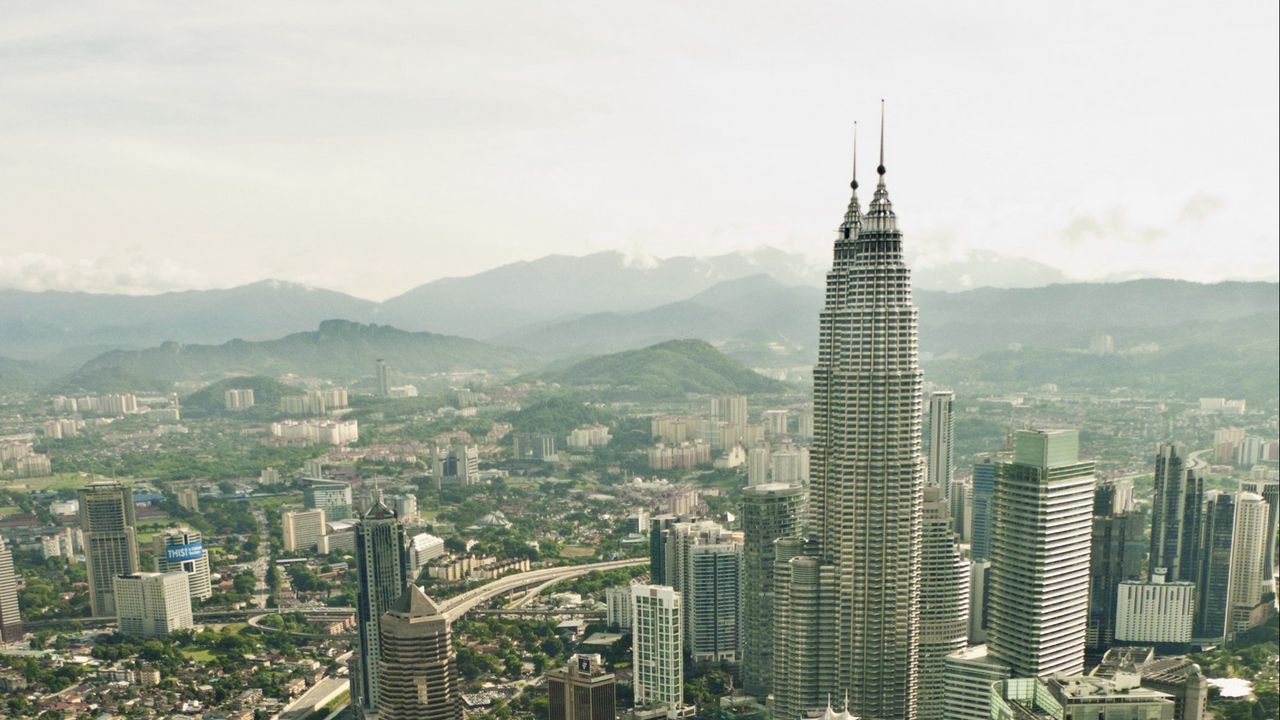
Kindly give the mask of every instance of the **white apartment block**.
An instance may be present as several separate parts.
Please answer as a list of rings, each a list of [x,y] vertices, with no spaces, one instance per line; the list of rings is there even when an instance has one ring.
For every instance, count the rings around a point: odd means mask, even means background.
[[[1157,569],[1149,582],[1139,581],[1124,581],[1119,584],[1115,634],[1116,641],[1140,644],[1185,644],[1191,642],[1195,607],[1195,584],[1190,582],[1165,582],[1164,569]]]
[[[616,627],[626,630],[630,630],[633,617],[632,592],[630,585],[622,585],[606,589],[606,622],[611,627]]]
[[[303,552],[312,550],[317,546],[321,538],[325,533],[325,514],[323,509],[298,511],[285,511],[282,515],[282,537],[284,549],[290,552]]]
[[[683,649],[681,607],[681,594],[668,586],[635,584],[631,586],[633,613],[632,623],[633,645],[633,684],[635,705],[663,705],[672,708],[681,706],[683,698]]]
[[[119,629],[121,634],[145,637],[160,637],[178,629],[193,627],[188,577],[183,572],[162,573],[140,572],[117,576],[113,583]]]
[[[253,407],[255,403],[254,390],[250,388],[242,389],[229,389],[224,392],[224,408],[228,411],[241,411]]]

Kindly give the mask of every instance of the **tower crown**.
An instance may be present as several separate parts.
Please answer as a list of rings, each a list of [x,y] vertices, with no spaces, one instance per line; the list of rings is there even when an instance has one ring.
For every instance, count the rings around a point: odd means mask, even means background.
[[[896,218],[888,193],[885,181],[886,169],[884,163],[884,103],[882,99],[881,114],[880,147],[879,165],[877,167],[878,183],[867,213],[864,217],[864,229],[871,233],[898,233]]]
[[[842,225],[839,230],[842,239],[853,239],[857,237],[858,231],[861,226],[861,210],[857,192],[859,186],[856,178],[857,160],[857,124],[855,120],[854,127],[853,162],[852,178],[850,184],[851,196]]]

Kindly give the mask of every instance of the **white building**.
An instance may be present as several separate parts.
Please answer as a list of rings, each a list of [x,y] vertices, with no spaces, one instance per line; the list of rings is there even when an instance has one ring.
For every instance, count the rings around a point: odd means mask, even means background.
[[[612,438],[606,425],[594,424],[573,429],[567,438],[567,444],[569,448],[581,450],[607,446]]]
[[[771,470],[771,482],[790,485],[801,484],[809,480],[810,457],[808,448],[788,446],[771,454],[770,462]]]
[[[289,552],[302,552],[314,549],[325,532],[325,514],[323,509],[299,511],[285,511],[282,515],[282,537],[284,549]]]
[[[147,637],[160,637],[178,629],[194,627],[187,574],[181,572],[161,573],[138,572],[114,577],[113,585],[120,634]]]
[[[632,665],[635,705],[664,705],[670,708],[680,707],[683,699],[683,641],[681,611],[682,600],[680,593],[667,586],[635,584],[631,586],[633,613],[632,623],[633,643]]]
[[[1119,582],[1116,615],[1115,640],[1135,644],[1186,644],[1191,642],[1195,607],[1195,584],[1190,582],[1165,582],[1164,568],[1156,568],[1149,582],[1135,580]]]
[[[445,554],[445,545],[443,539],[427,533],[420,533],[410,538],[408,556],[411,573],[415,579],[424,567],[428,565],[430,561]]]
[[[630,585],[622,585],[606,589],[606,621],[608,626],[626,630],[630,630],[633,617],[632,592]]]
[[[774,436],[783,436],[787,434],[789,413],[784,409],[772,409],[764,411],[764,424],[767,433]]]
[[[183,572],[189,581],[189,594],[192,600],[206,599],[212,595],[209,564],[201,533],[189,528],[168,529],[155,536],[153,541],[157,571],[161,573]]]
[[[224,406],[227,411],[241,411],[253,407],[255,403],[254,390],[246,388],[244,389],[229,389],[224,392]]]
[[[1232,634],[1249,629],[1251,613],[1261,600],[1263,589],[1263,563],[1266,555],[1267,525],[1269,518],[1269,508],[1262,496],[1251,492],[1241,492],[1237,494],[1232,545],[1228,599],[1229,607],[1228,632]]]
[[[748,486],[768,484],[771,461],[771,453],[768,447],[754,447],[749,451],[747,464]]]

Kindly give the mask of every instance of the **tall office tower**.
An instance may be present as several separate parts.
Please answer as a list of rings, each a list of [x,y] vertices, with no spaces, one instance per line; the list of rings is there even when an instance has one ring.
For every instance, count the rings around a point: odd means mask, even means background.
[[[988,457],[975,465],[972,482],[972,503],[971,556],[975,561],[989,559],[991,551],[991,514],[996,474],[998,466],[994,458]]]
[[[946,655],[966,648],[969,628],[969,568],[954,537],[948,505],[940,486],[929,486],[924,489],[922,563],[922,581],[920,599],[919,673],[922,679],[943,677]],[[942,720],[945,701],[942,683],[921,681],[917,704],[918,720]]]
[[[1188,499],[1188,473],[1184,447],[1175,443],[1163,443],[1158,446],[1155,466],[1150,547],[1150,568],[1166,568],[1167,577],[1174,580],[1184,579],[1182,566],[1183,544],[1195,540],[1187,536],[1184,524],[1185,510]]]
[[[942,499],[950,499],[954,469],[954,417],[953,413],[954,393],[950,391],[934,391],[929,398],[930,428],[930,440],[928,460],[928,484],[940,488]]]
[[[208,560],[203,543],[201,533],[189,528],[176,528],[163,531],[153,538],[156,569],[159,573],[180,572],[186,574],[189,584],[189,593],[192,600],[202,600],[210,597],[212,593]]]
[[[1120,514],[1094,514],[1092,524],[1088,626],[1085,649],[1099,656],[1114,644],[1119,587],[1122,582],[1140,580],[1146,549],[1141,516],[1136,513]]]
[[[632,622],[633,648],[632,658],[634,699],[637,706],[663,705],[669,708],[680,707],[683,697],[683,668],[681,594],[667,586],[635,584],[631,586],[634,617]]]
[[[375,365],[375,379],[377,394],[380,397],[386,398],[390,396],[390,370],[386,362],[382,359],[377,359]]]
[[[449,619],[425,594],[420,587],[410,584],[381,618],[380,625],[377,712],[378,720],[462,720],[462,710],[459,695],[459,678]]]
[[[602,657],[597,654],[578,654],[571,657],[566,667],[553,669],[546,673],[549,703],[549,720],[616,720],[616,680],[614,674],[606,671]]]
[[[114,589],[114,578],[119,575],[139,572],[139,565],[135,531],[135,509],[131,489],[115,481],[96,481],[79,490],[79,519],[84,538],[91,607],[94,616],[114,616],[116,612]]]
[[[1118,515],[1130,513],[1134,510],[1133,495],[1133,483],[1131,478],[1109,478],[1104,480],[1099,480],[1095,493],[1094,510],[1094,515]]]
[[[667,565],[667,549],[668,531],[677,520],[676,516],[671,514],[655,515],[650,520],[649,530],[650,568],[650,577],[653,585],[671,585]]]
[[[157,573],[135,572],[119,575],[113,578],[113,586],[119,632],[124,635],[147,637],[160,637],[178,629],[193,627],[189,582],[184,572]]]
[[[384,614],[404,592],[409,579],[405,530],[393,512],[384,503],[379,493],[373,505],[358,522],[355,535],[358,570],[357,605],[357,627],[359,638],[358,667],[351,672],[352,697],[359,699],[364,714],[377,710],[381,634],[379,628]]]
[[[1201,546],[1204,531],[1205,489],[1205,480],[1203,468],[1195,467],[1187,469],[1182,521],[1183,539],[1179,563],[1179,573],[1176,577],[1167,571],[1166,578],[1168,582],[1183,581],[1197,583],[1201,565]]]
[[[1227,635],[1226,626],[1229,609],[1229,586],[1231,574],[1232,546],[1236,513],[1234,495],[1216,490],[1206,491],[1198,553],[1196,617],[1194,631],[1195,639],[1209,643],[1221,642]]]
[[[1230,576],[1228,632],[1233,635],[1249,629],[1251,613],[1261,600],[1263,584],[1262,564],[1266,554],[1267,525],[1269,510],[1266,502],[1260,495],[1249,492],[1237,493]]]
[[[804,506],[804,492],[798,485],[766,484],[747,488],[743,491],[740,517],[743,536],[741,583],[741,665],[742,687],[749,694],[763,700],[771,691],[774,634],[773,599],[774,584],[775,540],[795,535]]]
[[[1267,590],[1273,592],[1277,589],[1274,576],[1277,546],[1277,536],[1280,531],[1280,481],[1261,479],[1241,480],[1240,490],[1260,495],[1266,502],[1268,509],[1268,515],[1266,523],[1265,554],[1263,559],[1262,578]]]
[[[281,516],[282,538],[284,550],[290,552],[303,552],[315,549],[325,532],[326,519],[324,510],[284,511]]]
[[[841,697],[847,689],[849,713],[884,720],[914,717],[917,691],[924,460],[921,453],[922,377],[918,361],[917,310],[912,303],[910,273],[902,258],[902,236],[885,185],[882,141],[878,184],[867,214],[861,217],[855,188],[837,238],[820,322],[818,362],[814,369],[815,435],[811,450],[810,525],[819,543],[821,560],[835,565],[838,581],[835,644],[835,685],[817,689]]]
[[[0,639],[4,642],[14,642],[22,639],[23,635],[17,591],[17,587],[12,554],[2,538],[0,538]]]
[[[836,615],[839,599],[837,595],[836,566],[819,558],[820,547],[812,541],[792,537],[779,539],[775,544],[774,590],[774,614],[775,636],[773,655],[772,717],[778,720],[798,720],[823,706],[836,682],[836,644],[831,641],[836,631]]]
[[[319,509],[325,511],[325,517],[327,521],[345,520],[352,517],[353,498],[350,484],[342,481],[319,479],[309,479],[303,490],[304,506],[308,509]]]
[[[714,521],[703,521],[674,523],[668,532],[667,578],[672,588],[682,594],[684,644],[695,662],[738,662],[737,646],[740,622],[740,572],[742,546],[732,535]]]
[[[1095,482],[1093,463],[1079,460],[1079,433],[1074,430],[1022,430],[1015,433],[1013,462],[1002,463],[997,474],[993,506],[992,569],[989,611],[990,632],[988,643],[991,657],[1010,666],[1012,677],[1039,677],[1057,673],[1077,674],[1083,671],[1088,612],[1092,513]]]
[[[748,406],[746,396],[741,395],[715,397],[710,400],[709,412],[712,422],[726,422],[733,425],[746,426],[748,419]]]

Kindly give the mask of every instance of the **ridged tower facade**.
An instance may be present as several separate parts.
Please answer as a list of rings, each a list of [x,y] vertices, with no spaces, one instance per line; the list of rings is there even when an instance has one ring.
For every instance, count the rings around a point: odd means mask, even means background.
[[[918,363],[917,310],[912,303],[910,275],[902,257],[902,239],[885,183],[882,121],[879,181],[867,214],[859,215],[856,178],[851,184],[854,191],[835,245],[833,267],[828,276],[825,306],[820,315],[819,359],[814,371],[815,425],[810,489],[811,529],[820,545],[820,558],[835,567],[837,601],[835,644],[836,686],[830,689],[838,698],[848,692],[848,710],[855,715],[880,720],[915,719],[917,697],[924,459],[922,455],[922,374]]]

